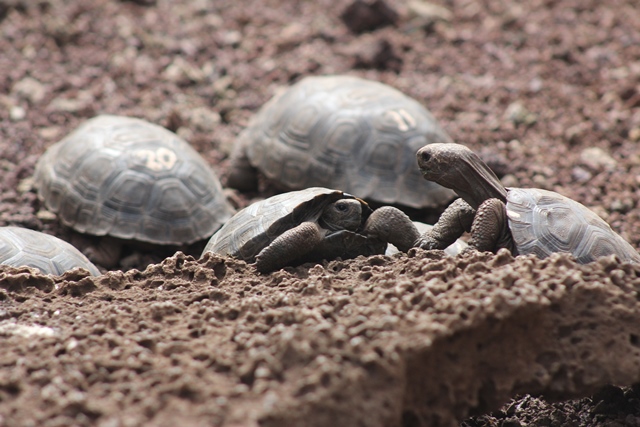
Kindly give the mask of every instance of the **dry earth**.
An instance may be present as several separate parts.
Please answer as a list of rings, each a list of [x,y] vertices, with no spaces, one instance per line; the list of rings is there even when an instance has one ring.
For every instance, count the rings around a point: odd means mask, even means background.
[[[130,248],[117,269],[94,279],[77,272],[54,278],[24,269],[0,268],[0,426],[210,426],[356,425],[369,426],[640,426],[640,359],[640,268],[608,258],[582,267],[563,255],[546,260],[486,254],[455,258],[418,250],[402,255],[310,264],[261,276],[243,262],[209,256],[197,261],[199,246],[156,252]],[[102,112],[135,116],[166,126],[186,138],[221,175],[235,137],[255,111],[276,92],[307,75],[346,73],[386,82],[424,103],[455,140],[480,151],[507,184],[556,190],[591,207],[637,248],[640,244],[640,14],[636,0],[437,1],[426,3],[393,0],[368,2],[377,13],[341,16],[352,1],[245,0],[229,1],[4,0],[0,2],[0,225],[20,225],[69,239],[70,234],[38,202],[28,180],[41,153],[84,120]],[[267,193],[236,195],[240,205]]]

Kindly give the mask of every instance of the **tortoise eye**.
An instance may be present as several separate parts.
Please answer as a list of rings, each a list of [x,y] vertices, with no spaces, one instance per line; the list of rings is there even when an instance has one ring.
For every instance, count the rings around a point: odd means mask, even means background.
[[[342,212],[346,212],[348,209],[348,205],[344,203],[336,203],[335,206],[338,211]]]

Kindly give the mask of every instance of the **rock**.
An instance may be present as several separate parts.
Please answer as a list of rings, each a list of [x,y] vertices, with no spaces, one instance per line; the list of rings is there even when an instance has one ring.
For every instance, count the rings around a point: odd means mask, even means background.
[[[97,298],[74,299],[83,303],[84,313],[115,319],[107,310],[123,310],[117,325],[141,325],[122,338],[115,334],[85,336],[75,331],[78,348],[86,348],[50,360],[47,366],[68,382],[72,379],[63,367],[78,365],[108,344],[114,348],[108,359],[115,364],[137,362],[129,354],[132,343],[148,340],[149,324],[167,332],[154,348],[163,357],[185,356],[211,366],[200,371],[200,381],[225,383],[224,403],[234,424],[273,427],[283,425],[327,426],[332,425],[457,426],[472,413],[493,412],[515,395],[534,394],[553,400],[596,394],[597,412],[606,413],[638,404],[636,391],[623,392],[605,384],[629,384],[640,381],[640,312],[638,267],[608,257],[587,265],[577,265],[568,255],[556,254],[544,260],[531,257],[513,257],[505,250],[496,255],[474,254],[452,258],[417,249],[390,262],[382,256],[284,270],[271,274],[272,283],[260,283],[251,269],[243,262],[211,255],[197,261],[180,253],[142,271],[133,270],[108,279],[66,276],[60,284],[32,272],[26,285],[24,270],[4,269],[1,284],[8,298],[23,298],[32,304],[43,297],[32,290],[37,282],[60,301],[72,292],[116,297],[121,305],[135,295],[152,293],[154,298],[140,302],[133,320],[128,305],[120,309]],[[43,399],[35,372],[27,372],[16,406],[28,395]],[[183,374],[184,364],[171,371],[154,370],[158,382],[166,387]],[[198,344],[193,351],[177,323],[188,318]],[[185,410],[197,411],[200,400],[182,399]],[[228,337],[229,346],[209,342],[218,336]],[[91,399],[104,391],[90,386],[86,391]],[[163,389],[147,389],[148,396],[159,399]],[[158,415],[177,420],[175,413],[159,409]],[[535,425],[558,425],[552,416]],[[178,287],[185,291],[184,298],[174,298]],[[246,410],[247,395],[251,397],[252,411]],[[506,420],[506,425],[517,426],[516,420]],[[16,344],[8,342],[10,353]]]
[[[611,155],[601,148],[597,147],[590,147],[583,150],[580,155],[580,159],[584,165],[594,171],[607,170],[612,170],[616,168],[617,162]]]
[[[369,35],[365,34],[355,40],[348,46],[344,49],[344,53],[353,58],[353,68],[373,69],[382,70],[390,70],[396,72],[400,72],[402,65],[402,60],[401,56],[397,54],[393,46],[387,40],[379,38],[373,35]]]
[[[89,90],[78,92],[76,97],[72,98],[68,98],[64,96],[57,97],[49,104],[47,108],[52,111],[58,111],[70,113],[76,113],[84,111],[88,112],[92,111],[91,107],[96,100]]]
[[[407,3],[408,15],[408,21],[403,27],[403,32],[410,34],[419,28],[423,29],[427,33],[435,32],[436,24],[441,23],[449,23],[453,17],[453,13],[445,7],[421,0],[412,0]]]
[[[589,181],[592,177],[592,173],[587,170],[581,167],[577,166],[572,169],[572,178],[578,182],[579,182],[583,183]]]
[[[362,33],[375,30],[385,26],[394,25],[398,19],[398,13],[394,10],[383,0],[375,0],[371,1],[359,0],[355,0],[344,10],[340,17],[349,30],[355,33]]]
[[[37,80],[31,77],[25,77],[19,81],[13,86],[12,91],[15,95],[21,98],[28,100],[31,104],[35,104],[43,100],[46,94],[46,89],[44,85]]]
[[[11,120],[14,121],[19,121],[23,120],[26,116],[26,111],[23,107],[19,106],[14,106],[10,108],[9,115]]]
[[[453,13],[446,7],[422,0],[410,0],[407,4],[410,13],[415,16],[429,21],[435,21],[439,20],[446,21],[450,21],[453,17]]]
[[[592,129],[593,125],[590,122],[584,121],[569,127],[565,130],[564,135],[565,139],[574,144],[580,142],[583,136]]]
[[[206,107],[197,107],[187,111],[187,119],[190,125],[194,127],[196,130],[204,132],[214,132],[217,126],[220,124],[221,120],[220,114]]]
[[[199,82],[203,80],[205,76],[201,69],[180,57],[176,57],[173,62],[166,67],[162,74],[164,78],[179,85],[184,86],[194,82]]]
[[[512,122],[517,125],[529,125],[534,124],[537,120],[536,115],[530,112],[519,102],[514,102],[509,104],[504,113],[504,118]]]
[[[298,22],[293,22],[284,27],[274,40],[277,47],[277,51],[280,53],[290,50],[304,42],[306,36],[308,36],[307,31],[307,27]]]
[[[130,2],[138,5],[145,6],[151,6],[156,5],[157,1],[158,0],[120,0],[123,2]]]

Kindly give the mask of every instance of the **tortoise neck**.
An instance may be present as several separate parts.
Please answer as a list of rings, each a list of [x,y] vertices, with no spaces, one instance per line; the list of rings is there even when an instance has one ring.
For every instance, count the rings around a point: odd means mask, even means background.
[[[493,198],[506,202],[507,191],[495,174],[474,152],[468,152],[469,156],[464,156],[458,165],[462,168],[453,188],[456,193],[472,207],[476,209],[486,200]]]

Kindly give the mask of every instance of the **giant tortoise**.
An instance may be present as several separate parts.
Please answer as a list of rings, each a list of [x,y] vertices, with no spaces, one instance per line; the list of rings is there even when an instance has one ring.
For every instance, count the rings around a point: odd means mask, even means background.
[[[562,252],[572,254],[579,263],[588,263],[607,255],[617,255],[621,260],[629,262],[640,262],[640,254],[596,214],[581,204],[555,192],[533,188],[505,188],[492,171],[473,151],[459,144],[432,144],[424,147],[417,152],[418,166],[424,177],[454,190],[461,197],[449,206],[431,231],[424,234],[417,242],[418,246],[427,249],[444,249],[465,231],[471,231],[469,247],[481,251],[496,251],[501,248],[506,248],[514,254],[534,254],[542,259],[553,253]]]
[[[424,181],[415,167],[415,152],[423,145],[436,142],[452,142],[427,109],[415,100],[385,84],[350,76],[335,75],[306,77],[283,93],[267,102],[257,113],[238,137],[231,156],[231,165],[226,184],[243,191],[255,189],[257,185],[257,169],[270,180],[289,190],[318,186],[338,189],[376,203],[401,205],[413,208],[442,208],[456,196],[452,191],[434,183]]]
[[[186,142],[169,130],[137,118],[108,115],[102,115],[87,121],[62,140],[49,148],[37,162],[34,179],[39,196],[48,209],[56,213],[62,223],[82,233],[120,238],[165,245],[184,245],[209,237],[234,213],[223,193],[220,182],[204,159]],[[100,263],[109,264],[114,260],[101,259]]]
[[[76,268],[83,268],[95,276],[100,275],[100,271],[80,251],[70,244],[54,236],[24,228],[12,226],[0,227],[0,264],[17,267],[24,266],[35,268],[46,274],[60,275],[69,270]]]
[[[405,251],[414,245],[419,233],[408,217],[397,208],[386,206],[372,211],[364,201],[341,191],[317,187],[280,194],[253,204],[240,211],[212,236],[202,254],[209,252],[233,256],[251,263],[255,262],[259,272],[268,272],[295,263],[340,257],[344,259],[363,255],[384,254],[388,242]]]

